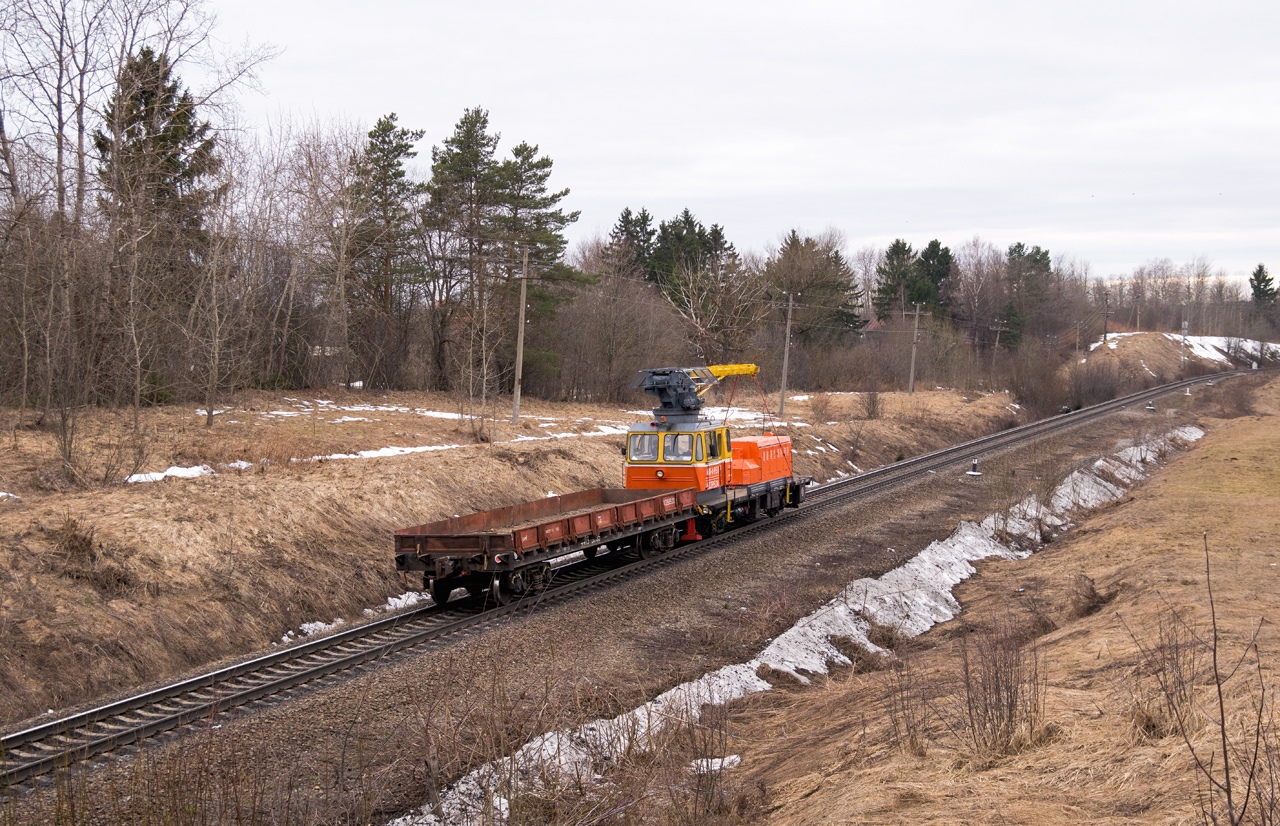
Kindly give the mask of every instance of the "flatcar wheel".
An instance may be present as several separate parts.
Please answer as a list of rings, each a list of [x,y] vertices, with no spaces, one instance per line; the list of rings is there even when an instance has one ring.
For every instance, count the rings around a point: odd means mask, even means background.
[[[489,591],[489,596],[492,603],[498,606],[503,606],[508,604],[512,598],[512,594],[509,577],[509,574],[503,573],[493,575]]]
[[[437,606],[444,606],[448,601],[449,597],[454,589],[459,587],[460,583],[456,580],[451,578],[433,580],[430,588],[432,597]]]
[[[589,561],[594,559],[596,557],[598,550],[598,546],[589,546],[591,547],[584,548],[582,552],[585,559]]]
[[[505,572],[495,575],[490,591],[495,603],[500,606],[508,604],[514,599],[518,599],[526,595],[527,589],[527,582],[524,572],[519,571]]]

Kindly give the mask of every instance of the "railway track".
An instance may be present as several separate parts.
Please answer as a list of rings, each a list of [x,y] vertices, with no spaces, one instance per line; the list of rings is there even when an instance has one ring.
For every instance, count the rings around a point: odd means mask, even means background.
[[[1033,441],[1046,435],[1076,427],[1192,385],[1240,374],[1231,373],[1180,381],[978,439],[821,486],[807,493],[803,507],[648,559],[629,561],[622,555],[603,555],[594,561],[558,569],[550,587],[537,596],[500,607],[485,606],[479,598],[455,599],[443,607],[421,608],[166,685],[55,720],[4,734],[0,741],[0,791],[18,788],[39,776],[181,727],[211,720],[235,708],[362,666],[407,648],[427,643],[592,589],[600,588],[795,520],[848,501],[892,488],[931,472]]]

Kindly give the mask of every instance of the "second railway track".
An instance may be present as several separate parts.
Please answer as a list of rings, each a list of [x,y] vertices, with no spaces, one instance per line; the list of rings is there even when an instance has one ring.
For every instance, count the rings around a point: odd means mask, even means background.
[[[55,720],[4,734],[0,741],[0,789],[12,789],[50,772],[193,723],[212,719],[235,708],[343,672],[413,646],[417,646],[548,603],[558,602],[584,590],[601,587],[795,520],[848,501],[905,483],[928,473],[1090,422],[1132,406],[1210,379],[1202,377],[1180,381],[978,439],[815,488],[807,494],[804,507],[647,559],[619,564],[620,555],[608,555],[592,562],[559,571],[550,586],[538,596],[504,606],[486,608],[478,598],[451,601],[443,610],[435,606],[418,609],[172,683]],[[1217,374],[1219,379],[1238,374]]]

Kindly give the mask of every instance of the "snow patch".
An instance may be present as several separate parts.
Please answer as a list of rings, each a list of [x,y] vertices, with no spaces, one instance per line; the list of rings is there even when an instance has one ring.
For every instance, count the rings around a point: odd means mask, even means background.
[[[155,482],[167,478],[195,478],[206,475],[214,474],[214,470],[208,465],[189,467],[171,467],[162,472],[140,473],[131,475],[125,479],[125,483],[142,483]]]
[[[336,618],[332,623],[326,623],[317,621],[304,623],[300,625],[299,629],[304,636],[313,636],[319,634],[323,634],[345,625],[345,620],[342,618]]]
[[[692,761],[690,768],[692,772],[701,774],[712,773],[734,768],[741,764],[741,755],[729,755],[722,758],[703,758]]]
[[[430,601],[429,595],[425,592],[413,591],[408,591],[397,596],[389,597],[385,603],[377,610],[387,613],[398,611]]]
[[[809,675],[826,673],[832,663],[849,665],[849,660],[833,643],[833,639],[852,639],[874,654],[887,653],[866,638],[872,622],[894,628],[913,638],[959,613],[960,607],[951,590],[976,571],[972,563],[989,557],[1016,559],[1028,557],[1040,544],[1043,529],[1066,526],[1071,513],[1117,498],[1124,490],[1096,475],[1101,462],[1116,480],[1145,478],[1147,461],[1175,443],[1196,441],[1204,432],[1187,426],[1140,446],[1131,446],[1065,478],[1045,504],[1031,495],[1004,514],[990,516],[981,523],[962,522],[948,538],[934,542],[906,563],[878,578],[859,579],[847,586],[835,598],[774,639],[756,657],[742,664],[730,665],[669,690],[643,706],[613,718],[538,736],[512,755],[473,770],[440,797],[446,823],[476,824],[484,822],[485,811],[505,811],[508,801],[499,791],[510,787],[545,790],[596,779],[595,766],[607,765],[621,753],[649,748],[655,735],[674,720],[696,721],[704,705],[721,704],[773,688],[758,672],[764,665],[808,683]],[[387,826],[442,826],[427,805],[419,814],[397,818]]]
[[[294,461],[311,461],[381,458],[427,452],[454,449],[462,446],[454,444],[451,445],[438,445],[403,447],[387,447],[376,449],[359,451],[353,454],[332,454],[325,456],[318,456]]]

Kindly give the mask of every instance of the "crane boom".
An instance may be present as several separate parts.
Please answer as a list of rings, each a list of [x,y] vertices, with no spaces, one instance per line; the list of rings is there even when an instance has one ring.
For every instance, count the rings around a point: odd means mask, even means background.
[[[722,379],[731,376],[756,376],[760,369],[754,364],[728,364],[699,367],[646,369],[638,372],[631,385],[632,389],[640,389],[659,398],[660,407],[653,410],[656,417],[687,416],[696,417],[704,401],[703,397],[708,390]]]
[[[737,364],[711,365],[705,369],[709,371],[718,379],[722,379],[726,377],[743,375],[754,376],[758,374],[759,370],[757,365],[749,363],[741,363]]]

